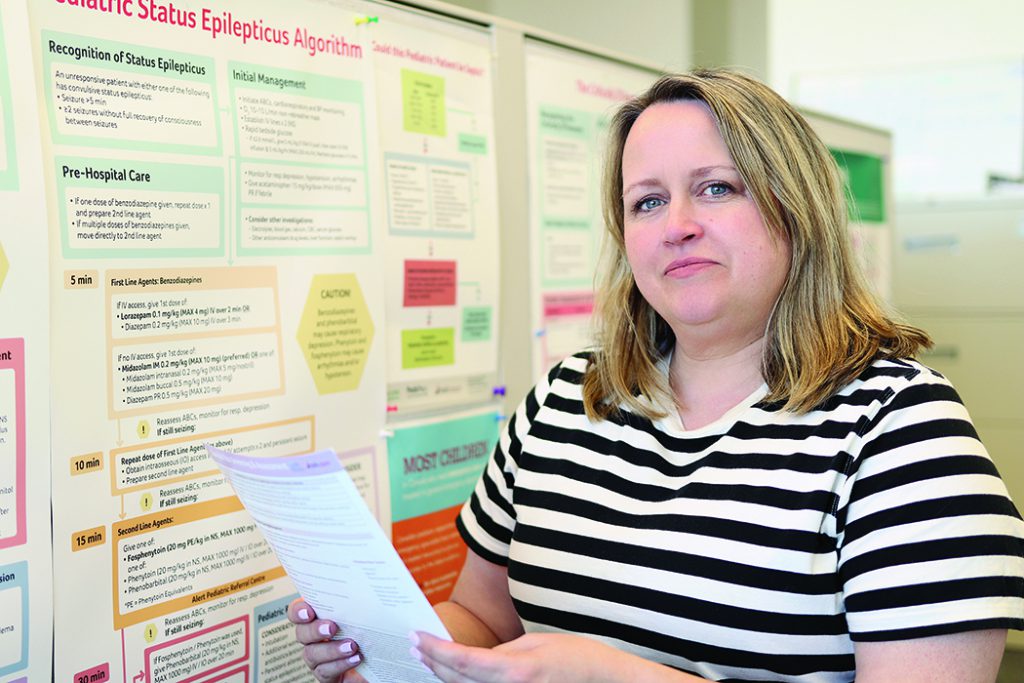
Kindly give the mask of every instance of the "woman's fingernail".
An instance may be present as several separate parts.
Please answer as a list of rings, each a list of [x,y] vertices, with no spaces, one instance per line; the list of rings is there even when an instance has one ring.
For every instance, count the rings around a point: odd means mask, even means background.
[[[410,647],[410,655],[415,659],[423,663],[423,656],[421,652],[415,647]]]
[[[321,635],[330,637],[331,633],[330,626],[327,624],[322,624],[318,627],[318,631]]]
[[[309,618],[309,612],[307,609],[303,608],[298,611],[298,615],[300,619],[304,620],[308,620]]]
[[[343,655],[348,655],[354,653],[354,647],[352,643],[348,641],[344,641],[346,642],[341,643],[338,648],[340,653]]]
[[[361,657],[358,653],[346,660],[348,664],[355,665],[357,665],[360,661]]]
[[[415,631],[410,631],[408,635],[410,641],[414,647],[414,648],[418,647],[420,643],[420,639],[419,634]]]

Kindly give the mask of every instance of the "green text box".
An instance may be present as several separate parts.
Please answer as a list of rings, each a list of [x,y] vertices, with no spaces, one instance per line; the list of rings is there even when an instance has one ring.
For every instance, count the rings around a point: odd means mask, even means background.
[[[468,498],[497,440],[499,428],[499,422],[495,413],[485,414],[443,421],[425,425],[395,430],[393,436],[388,439],[388,458],[390,479],[392,518],[397,522],[449,508],[462,503]]]
[[[404,131],[442,137],[446,136],[445,83],[443,78],[403,68],[401,72],[402,88],[403,125]]]
[[[465,133],[459,133],[459,152],[482,155],[487,155],[487,138],[483,136]]]
[[[228,78],[232,97],[236,88],[250,89],[276,93],[296,94],[319,99],[362,104],[364,99],[363,87],[358,81],[306,72],[250,63],[231,61],[228,65]],[[255,80],[249,80],[244,76],[255,75]]]
[[[55,161],[56,181],[62,248],[64,258],[159,258],[171,256],[220,256],[224,254],[224,238],[225,182],[223,170],[218,167],[74,157],[56,157]],[[217,195],[219,205],[217,212],[216,246],[163,248],[155,242],[144,247],[119,249],[103,248],[77,249],[71,245],[70,232],[73,228],[72,221],[84,219],[117,222],[118,216],[102,216],[105,211],[131,211],[133,217],[142,212],[170,211],[172,207],[138,205],[117,207],[113,200],[139,202],[136,192],[148,193],[152,196],[141,201],[165,202],[188,201],[190,194],[197,198],[201,195]],[[75,205],[69,196],[77,187],[98,190],[109,197],[111,203],[87,207]],[[121,171],[134,173],[137,177],[147,174],[150,181],[143,183],[129,178],[119,179],[106,179],[81,177],[87,168],[102,172]],[[96,215],[78,215],[79,208],[93,210]],[[74,177],[76,171],[80,177]]]
[[[455,360],[454,337],[454,328],[427,328],[402,330],[402,369],[411,369],[449,365],[454,365]]]
[[[482,342],[491,340],[492,320],[492,307],[487,306],[467,307],[463,309],[461,342]]]
[[[592,141],[593,115],[587,112],[545,105],[539,109],[539,125],[541,133],[578,138]]]
[[[0,190],[15,190],[19,188],[16,148],[16,137],[14,127],[13,104],[8,69],[12,63],[9,57],[4,39],[2,16],[0,16],[0,128],[0,138],[3,142],[4,152],[0,161],[3,165],[0,169]]]
[[[218,155],[222,154],[222,140],[214,59],[205,56],[171,52],[155,47],[102,40],[95,37],[43,31],[41,44],[44,82],[51,134],[55,143],[146,151],[166,151],[189,154]],[[51,74],[55,64],[77,65],[109,71],[111,75],[105,81],[84,85],[69,95],[114,99],[109,93],[124,89],[123,81],[129,80],[132,75],[164,78],[181,83],[183,88],[190,84],[202,84],[210,89],[210,102],[208,112],[212,112],[216,143],[208,146],[190,144],[187,132],[177,139],[169,142],[131,139],[124,137],[105,137],[61,134],[57,125],[58,107],[63,105],[56,99]],[[162,114],[187,118],[193,116],[195,111],[167,111]],[[60,52],[50,48],[51,44],[59,46]],[[90,107],[100,107],[94,103],[89,103]]]
[[[284,169],[324,168],[358,170],[364,175],[363,206],[348,206],[321,204],[314,207],[303,205],[247,202],[241,172],[236,175],[236,190],[235,235],[237,254],[247,256],[320,255],[326,254],[347,255],[372,253],[373,244],[371,228],[366,247],[334,247],[315,244],[290,247],[281,246],[255,247],[244,245],[242,240],[243,214],[246,209],[301,209],[307,211],[352,211],[366,214],[369,225],[370,182],[366,163],[368,152],[366,132],[365,94],[363,85],[358,81],[251,63],[231,61],[228,65],[229,98],[232,105],[235,151],[241,162],[280,166]],[[240,114],[236,106],[237,90],[253,90],[270,93],[293,95],[356,105],[359,111],[362,164],[350,164],[324,163],[276,158],[272,156],[243,156],[240,146]]]

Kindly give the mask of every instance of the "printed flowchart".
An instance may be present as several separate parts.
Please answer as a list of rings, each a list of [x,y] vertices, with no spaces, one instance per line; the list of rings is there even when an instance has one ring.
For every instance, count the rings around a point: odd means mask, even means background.
[[[535,41],[528,41],[526,53],[528,131],[530,167],[535,170],[530,189],[531,282],[534,336],[533,368],[535,377],[544,373],[551,365],[593,343],[591,320],[594,309],[593,280],[604,235],[604,224],[599,207],[607,129],[615,107],[647,87],[652,79],[651,73]]]
[[[385,347],[376,329],[383,325],[381,175],[371,52],[353,11],[310,1],[279,8],[220,1],[217,10],[121,4],[106,12],[83,5],[49,4],[32,7],[40,92],[45,100],[43,162],[53,226],[54,373],[63,379],[54,386],[53,496],[82,503],[54,507],[55,637],[62,644],[54,675],[56,680],[141,682],[286,680],[306,672],[284,612],[295,591],[277,560],[206,452],[205,443],[244,454],[294,455],[333,445],[380,516],[390,514],[382,435],[386,405]],[[314,26],[337,26],[346,20],[347,34],[317,35]],[[26,577],[11,570],[13,587]],[[21,594],[0,592],[2,603]]]
[[[382,14],[372,44],[378,93],[386,207],[386,265],[389,282],[402,283],[389,291],[387,304],[388,404],[400,416],[411,410],[484,402],[493,397],[497,382],[498,242],[497,182],[491,92],[492,67],[489,35],[484,31],[437,20],[428,20],[429,33],[397,12]]]
[[[452,521],[492,449],[503,417],[498,413],[498,212],[490,34],[482,28],[354,0],[301,0],[286,4],[209,0],[204,3],[4,3],[0,18],[0,196],[12,210],[0,231],[0,500],[0,677],[7,683],[41,680],[136,683],[297,680],[308,675],[285,611],[296,590],[204,448],[208,444],[237,453],[287,457],[331,446],[432,602],[447,598],[465,553]]]

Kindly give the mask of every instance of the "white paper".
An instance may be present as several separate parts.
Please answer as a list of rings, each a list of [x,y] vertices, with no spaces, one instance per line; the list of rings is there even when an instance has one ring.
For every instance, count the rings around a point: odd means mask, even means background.
[[[365,659],[359,671],[370,683],[413,683],[438,680],[409,654],[408,633],[413,630],[424,631],[446,638],[450,636],[381,529],[332,449],[300,456],[260,458],[229,453],[207,445],[208,452],[226,476],[304,599],[313,607],[319,617],[338,623],[340,637],[349,637],[358,642]]]

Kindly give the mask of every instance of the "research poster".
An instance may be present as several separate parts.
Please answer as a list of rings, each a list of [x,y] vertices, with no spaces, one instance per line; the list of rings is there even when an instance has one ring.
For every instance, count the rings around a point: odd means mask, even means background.
[[[385,259],[387,289],[388,405],[399,414],[454,405],[478,404],[492,397],[497,376],[499,252],[497,184],[492,103],[492,60],[490,36],[484,29],[380,7],[371,27],[383,162],[386,230]]]
[[[655,73],[529,39],[526,43],[526,81],[530,183],[530,207],[532,323],[534,329],[533,372],[538,377],[554,363],[592,343],[591,320],[594,307],[593,280],[604,232],[601,204],[601,190],[605,145],[609,122],[617,106],[642,91],[655,80]]]
[[[388,439],[388,455],[390,466],[392,542],[415,580],[432,604],[448,599],[466,557],[466,546],[459,536],[454,522],[463,504],[470,496],[497,441],[502,422],[501,415],[491,408],[449,414],[443,417],[412,421],[395,427]]]
[[[30,68],[16,68],[17,56],[30,54],[28,19],[23,3],[0,4],[0,202],[4,216],[0,221],[0,681],[49,681],[51,677],[52,627],[50,528],[49,397],[50,384],[47,261],[47,232],[35,92]]]
[[[382,192],[377,103],[368,10],[359,4],[296,0],[286,3],[196,1],[72,3],[42,0],[30,3],[32,49],[38,81],[43,167],[50,228],[52,311],[53,520],[56,680],[134,683],[296,681],[308,676],[283,611],[295,592],[275,557],[205,451],[204,443],[243,454],[292,455],[333,446],[378,515],[390,510],[383,428],[387,408]]]

